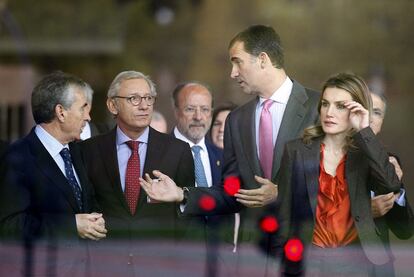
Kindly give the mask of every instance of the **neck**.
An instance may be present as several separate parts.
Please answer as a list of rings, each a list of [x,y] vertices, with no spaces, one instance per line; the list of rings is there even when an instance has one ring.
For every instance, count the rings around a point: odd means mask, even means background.
[[[279,89],[285,81],[287,77],[286,73],[283,69],[279,69],[272,66],[272,68],[263,80],[263,87],[259,95],[260,96],[264,98],[268,99],[273,95],[275,91]]]
[[[123,125],[119,124],[118,125],[119,127],[125,135],[126,135],[131,139],[133,140],[137,140],[143,133],[146,127],[142,128],[129,129],[124,127]]]
[[[67,138],[65,138],[64,134],[61,130],[59,124],[55,121],[50,122],[52,123],[44,123],[38,124],[46,131],[63,145],[65,145],[69,143],[70,141],[67,140]]]
[[[333,153],[340,152],[344,151],[344,148],[346,144],[346,135],[344,134],[340,134],[336,135],[325,135],[323,142],[325,145],[325,149]]]

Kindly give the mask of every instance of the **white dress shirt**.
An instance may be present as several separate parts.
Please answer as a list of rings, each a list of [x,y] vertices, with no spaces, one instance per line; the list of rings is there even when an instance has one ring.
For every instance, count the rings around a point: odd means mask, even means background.
[[[275,145],[278,134],[285,110],[290,96],[292,91],[293,83],[288,76],[285,80],[283,83],[273,94],[270,98],[274,102],[270,108],[270,112],[272,117],[272,126],[273,124],[272,133],[272,137],[273,145]],[[260,117],[263,107],[263,102],[268,99],[260,97],[259,101],[257,104],[255,114],[255,124],[256,144],[256,148],[259,156],[259,129]]]
[[[63,159],[60,154],[60,153],[63,148],[69,148],[68,144],[64,145],[63,145],[43,128],[39,125],[36,125],[35,129],[35,133],[47,151],[54,160],[61,171],[66,178],[66,176],[65,165]],[[82,187],[79,178],[73,165],[72,163],[72,168],[76,179],[81,189]]]
[[[203,137],[200,141],[199,143],[195,144],[191,141],[186,138],[183,134],[182,135],[176,126],[174,129],[174,134],[176,138],[188,143],[190,147],[197,145],[201,147],[200,155],[202,162],[207,181],[209,187],[213,186],[212,185],[212,174],[211,170],[209,157],[207,148],[205,144],[205,138]],[[194,155],[193,151],[191,151],[193,156],[193,160],[194,159]],[[195,184],[196,188],[198,185],[196,182]]]

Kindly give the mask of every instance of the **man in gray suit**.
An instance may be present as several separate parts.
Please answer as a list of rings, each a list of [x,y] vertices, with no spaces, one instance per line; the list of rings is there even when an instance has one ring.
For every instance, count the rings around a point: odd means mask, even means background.
[[[183,203],[181,211],[186,215],[215,214],[241,212],[241,222],[239,238],[240,242],[256,242],[258,233],[257,223],[264,211],[264,207],[275,201],[278,193],[277,185],[277,178],[284,146],[286,142],[300,136],[304,128],[314,124],[318,119],[317,105],[320,94],[304,87],[299,83],[289,78],[284,69],[284,56],[279,36],[272,27],[260,25],[254,25],[239,33],[229,43],[229,54],[232,65],[231,77],[237,81],[245,93],[257,96],[254,99],[230,113],[226,122],[224,141],[223,181],[221,186],[216,189],[207,190],[200,188],[179,188],[169,181],[166,175],[155,173],[169,189],[172,195],[162,197],[156,190],[161,187],[151,187],[151,182],[143,183],[143,187],[147,189],[151,197],[166,201],[175,201]],[[237,176],[241,182],[241,189],[233,196],[225,193],[225,180],[231,176]],[[266,268],[267,258],[259,255],[255,267],[255,274],[263,276],[269,274]],[[213,197],[215,201],[215,207],[207,211],[198,203],[206,195]],[[239,244],[238,252],[248,253],[255,250],[247,243],[245,247]],[[238,265],[243,265],[243,256],[249,258],[248,255],[239,255]],[[239,267],[240,273],[244,271]]]

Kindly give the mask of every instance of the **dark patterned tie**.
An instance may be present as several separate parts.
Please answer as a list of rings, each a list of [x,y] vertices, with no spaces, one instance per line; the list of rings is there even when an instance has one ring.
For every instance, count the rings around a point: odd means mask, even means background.
[[[74,174],[72,161],[71,156],[71,155],[68,148],[63,148],[60,152],[61,157],[62,157],[64,162],[65,168],[66,177],[73,190],[75,198],[81,211],[83,210],[82,195],[81,189],[76,179]]]
[[[194,158],[195,176],[195,180],[197,184],[198,187],[208,187],[207,179],[205,173],[200,154],[201,146],[195,145],[192,148],[193,153],[194,151]]]
[[[125,180],[125,197],[129,207],[131,214],[134,215],[135,213],[140,191],[140,185],[139,181],[140,173],[140,160],[138,151],[139,143],[138,141],[127,141],[126,143],[131,149],[132,153],[128,161],[127,166]]]

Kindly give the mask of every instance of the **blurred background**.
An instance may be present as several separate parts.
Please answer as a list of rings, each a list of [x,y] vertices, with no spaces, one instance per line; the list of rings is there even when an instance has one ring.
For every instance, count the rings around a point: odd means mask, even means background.
[[[149,75],[156,82],[159,96],[155,107],[167,117],[170,128],[174,125],[170,95],[176,83],[186,80],[198,80],[209,84],[215,93],[215,104],[229,100],[241,105],[249,99],[230,77],[230,64],[227,51],[228,42],[236,33],[252,24],[265,24],[273,26],[281,36],[285,52],[286,69],[290,77],[311,88],[320,89],[322,83],[331,75],[340,71],[352,71],[363,76],[374,90],[386,95],[388,99],[388,108],[381,139],[391,151],[399,155],[403,164],[404,178],[410,201],[414,203],[414,150],[412,139],[414,135],[414,124],[410,123],[414,116],[412,87],[414,59],[414,16],[414,1],[408,0],[232,0],[60,0],[0,0],[0,139],[13,141],[27,133],[33,125],[30,107],[30,97],[33,86],[43,75],[55,70],[60,70],[74,74],[90,83],[95,92],[92,113],[93,120],[99,122],[111,122],[105,103],[108,86],[117,73],[124,70],[137,70]]]

